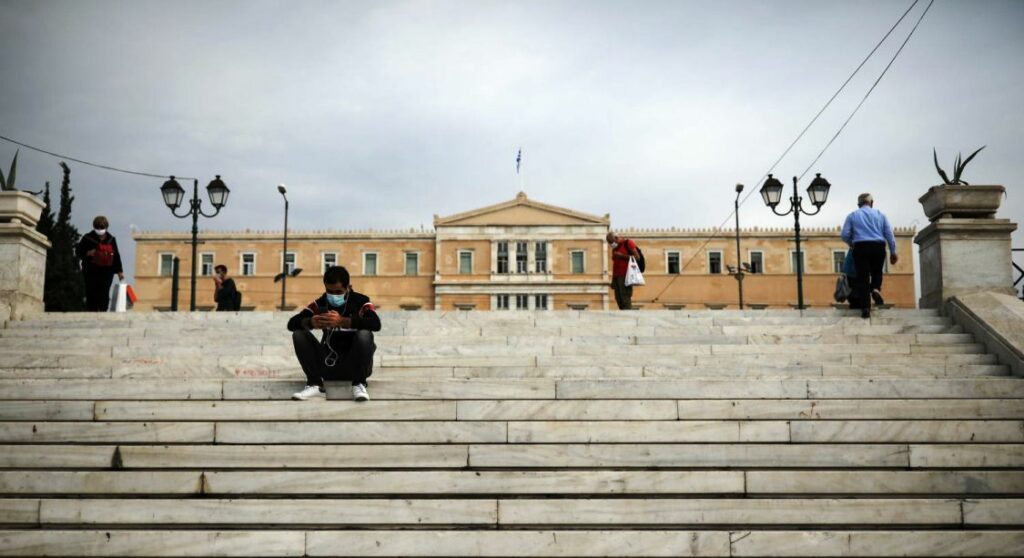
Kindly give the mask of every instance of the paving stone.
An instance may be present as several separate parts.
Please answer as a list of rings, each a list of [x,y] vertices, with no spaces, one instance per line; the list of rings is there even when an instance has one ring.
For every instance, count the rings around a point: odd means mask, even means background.
[[[175,420],[204,421],[363,421],[386,420],[454,420],[456,416],[456,401],[374,401],[371,406],[351,401],[313,401],[305,402],[283,401],[168,401],[152,402],[130,401],[97,401],[95,407],[96,419],[107,421],[171,421]]]
[[[1024,467],[1024,445],[1018,444],[915,444],[910,447],[910,463],[912,467],[931,468],[993,468]]]
[[[912,499],[683,499],[659,498],[655,499],[517,499],[500,501],[499,524],[516,525],[775,525],[785,524],[804,525],[849,525],[854,524],[877,525],[902,524],[961,525],[960,501],[954,500]]]
[[[618,556],[669,557],[694,556],[729,556],[729,540],[727,532],[702,531],[517,531],[508,532],[494,531],[338,531],[330,532],[322,531],[308,532],[306,550],[309,556],[335,556],[339,549],[344,549],[347,556],[505,556],[513,555],[521,557]]]
[[[470,445],[470,467],[521,467],[525,468],[552,467],[729,467],[803,468],[824,467],[904,467],[908,465],[909,449],[904,445],[818,444],[811,446],[781,444],[567,444],[559,445],[538,444],[534,445]]]
[[[398,499],[370,499],[348,500],[329,499],[303,500],[275,499],[271,500],[251,499],[234,500],[214,499],[42,499],[38,514],[41,524],[68,524],[167,525],[183,524],[222,525],[262,525],[267,524],[328,526],[347,525],[452,525],[495,524],[497,520],[497,501],[484,499],[466,500],[438,499],[420,500]]]
[[[0,556],[188,556],[304,556],[306,533],[301,531],[182,531],[160,530],[147,531],[131,530],[0,530]]]
[[[600,421],[536,421],[532,422],[509,422],[508,427],[508,443],[656,443],[709,442],[788,442],[790,438],[788,424],[784,422],[771,422],[749,423],[745,429],[737,421],[640,421],[622,422]]]
[[[515,400],[493,400],[489,401],[457,401],[457,415],[459,420],[585,420],[617,421],[640,420],[675,420],[677,416],[676,403],[672,401],[639,400],[635,401],[591,401],[577,400],[573,401],[559,400],[537,401]]]
[[[979,495],[1020,493],[1024,488],[1024,471],[876,471],[746,471],[746,491],[750,494],[910,494],[935,495]]]
[[[65,495],[106,494],[200,494],[202,490],[202,481],[200,472],[68,471],[0,471],[0,494],[60,494]]]
[[[893,420],[875,421],[866,420],[850,421],[817,421],[797,421],[792,424],[792,442],[797,443],[820,442],[991,442],[1024,442],[1024,421],[941,421],[937,420],[921,421],[897,421]]]
[[[0,469],[77,468],[109,468],[112,464],[115,450],[115,446],[77,445],[62,444],[60,445],[0,445]]]
[[[325,425],[321,422],[224,422],[217,424],[216,441],[222,444],[285,443],[292,444],[414,444],[419,443],[432,444],[504,443],[509,439],[505,422],[425,421],[375,422],[348,424]]]
[[[0,369],[0,379],[106,379],[112,377],[112,368],[15,368],[13,369]]]
[[[241,494],[309,494],[313,495],[412,494],[513,494],[742,494],[744,490],[743,472],[735,471],[555,471],[282,471],[268,472],[246,471],[222,471],[206,473],[206,493],[230,495]]]
[[[556,379],[571,378],[639,378],[644,376],[644,367],[640,366],[631,367],[599,366],[577,366],[575,367],[460,367],[453,370],[452,377],[467,379],[479,378],[484,379],[493,379],[504,378],[513,379],[546,378]],[[389,368],[386,372],[388,379],[395,377]]]
[[[37,422],[0,422],[0,443],[106,442],[111,443],[187,443],[210,442],[214,441],[214,424],[207,422]]]
[[[899,556],[1020,556],[1024,551],[1024,531],[786,531],[782,532],[762,531],[749,531],[740,533],[732,533],[731,557],[753,556],[804,557],[869,556],[876,557]]]
[[[468,446],[451,444],[435,445],[322,445],[231,445],[123,446],[119,449],[124,468],[190,469],[253,468],[289,468],[342,469],[383,467],[388,468],[464,468],[468,461]]]

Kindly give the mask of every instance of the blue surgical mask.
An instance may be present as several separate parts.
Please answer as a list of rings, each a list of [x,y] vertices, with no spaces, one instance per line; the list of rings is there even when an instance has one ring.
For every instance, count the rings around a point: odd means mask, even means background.
[[[339,307],[344,306],[346,299],[346,295],[342,294],[338,295],[327,293],[326,295],[329,306]]]

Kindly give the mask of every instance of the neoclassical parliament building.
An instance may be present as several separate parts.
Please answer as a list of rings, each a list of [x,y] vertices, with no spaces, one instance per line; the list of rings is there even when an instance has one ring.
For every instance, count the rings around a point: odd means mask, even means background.
[[[199,310],[213,309],[213,266],[224,263],[243,295],[242,310],[273,310],[281,307],[281,284],[273,282],[284,266],[302,271],[287,279],[286,308],[305,306],[322,291],[321,273],[326,266],[343,265],[351,272],[353,288],[370,296],[381,310],[600,310],[616,308],[610,288],[611,261],[606,236],[611,226],[610,215],[597,216],[534,201],[521,192],[514,200],[445,217],[434,216],[434,230],[289,232],[288,254],[283,254],[282,231],[205,232],[200,235],[197,298]],[[679,229],[614,229],[622,235],[635,240],[646,256],[646,286],[635,288],[634,307],[642,309],[714,309],[738,307],[735,230]],[[811,307],[831,307],[836,275],[847,250],[837,227],[802,230],[803,262],[797,261],[792,229],[741,229],[741,261],[750,268],[743,281],[745,307],[754,308],[788,308],[796,305],[796,265],[803,264],[805,301]],[[136,232],[135,290],[138,295],[137,311],[166,310],[171,308],[173,259],[180,258],[179,308],[188,309],[191,236],[186,232]],[[887,303],[900,307],[915,307],[911,227],[894,230],[902,260],[888,268],[883,290]]]

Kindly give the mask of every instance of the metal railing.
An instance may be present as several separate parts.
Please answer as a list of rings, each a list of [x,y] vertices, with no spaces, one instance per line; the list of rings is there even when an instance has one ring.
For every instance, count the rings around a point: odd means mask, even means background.
[[[1024,279],[1024,269],[1013,260],[1013,254],[1019,252],[1024,252],[1024,248],[1011,248],[1011,263],[1014,268],[1019,274],[1014,280],[1013,285],[1016,290],[1019,284],[1021,284]],[[1024,289],[1021,289],[1020,299],[1024,300]]]

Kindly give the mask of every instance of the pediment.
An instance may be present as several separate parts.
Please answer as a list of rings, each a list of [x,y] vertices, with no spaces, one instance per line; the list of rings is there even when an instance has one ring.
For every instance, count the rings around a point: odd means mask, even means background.
[[[522,191],[514,200],[445,217],[434,216],[434,226],[519,226],[542,225],[608,225],[610,221],[608,215],[601,217],[541,203],[530,199]]]

